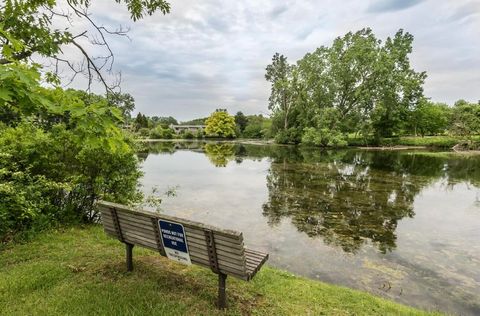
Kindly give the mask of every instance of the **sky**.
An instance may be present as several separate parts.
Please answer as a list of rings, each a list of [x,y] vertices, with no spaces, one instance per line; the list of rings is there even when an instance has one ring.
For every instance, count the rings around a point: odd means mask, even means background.
[[[173,116],[180,120],[207,116],[217,108],[225,108],[231,113],[241,111],[247,114],[268,114],[269,83],[264,79],[265,69],[275,52],[286,55],[292,63],[322,45],[330,45],[336,37],[367,27],[372,28],[377,37],[384,40],[401,28],[415,36],[411,57],[412,67],[417,71],[426,71],[428,75],[424,88],[426,96],[437,102],[453,103],[460,98],[475,102],[480,99],[480,0],[322,0],[314,1],[244,0],[240,1],[226,0],[182,1],[172,0],[171,13],[166,15],[159,13],[136,22],[129,21],[129,14],[123,6],[112,1],[92,1],[91,15],[99,24],[115,27],[120,24],[130,28],[129,39],[116,37],[109,40],[115,54],[115,69],[122,71],[122,91],[132,94],[136,101],[136,110],[151,116]]]

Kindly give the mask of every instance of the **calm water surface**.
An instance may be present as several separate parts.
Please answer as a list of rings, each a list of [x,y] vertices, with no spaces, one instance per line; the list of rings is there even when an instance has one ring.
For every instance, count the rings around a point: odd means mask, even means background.
[[[163,199],[162,212],[244,232],[245,245],[270,253],[269,264],[307,277],[363,290],[407,304],[431,310],[439,310],[464,315],[480,315],[480,156],[461,156],[443,152],[411,151],[323,150],[282,146],[246,145],[227,143],[161,143],[149,144],[147,149],[139,155],[143,161],[143,190],[148,194],[154,186],[163,191],[176,185],[177,196]]]

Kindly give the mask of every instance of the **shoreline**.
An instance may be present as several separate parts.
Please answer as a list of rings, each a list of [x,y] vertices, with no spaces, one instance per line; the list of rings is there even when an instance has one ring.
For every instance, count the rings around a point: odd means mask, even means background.
[[[140,139],[139,137],[138,141],[143,143],[178,142],[204,142],[227,143],[233,143],[249,145],[282,146],[303,146],[313,148],[320,150],[330,150],[353,149],[369,150],[390,151],[413,150],[431,150],[447,152],[460,155],[476,155],[480,154],[480,150],[455,150],[451,147],[420,145],[405,145],[383,146],[371,146],[367,145],[363,146],[357,145],[350,145],[343,147],[327,147],[309,146],[298,144],[281,144],[275,143],[273,139],[269,140],[253,139],[243,139],[239,138],[235,139],[182,139],[184,138],[176,139]]]

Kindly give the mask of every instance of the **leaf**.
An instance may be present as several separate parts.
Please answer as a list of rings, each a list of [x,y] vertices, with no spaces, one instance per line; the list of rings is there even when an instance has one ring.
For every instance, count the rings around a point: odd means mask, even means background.
[[[5,101],[12,101],[12,92],[9,90],[3,87],[0,87],[0,99],[4,100]]]

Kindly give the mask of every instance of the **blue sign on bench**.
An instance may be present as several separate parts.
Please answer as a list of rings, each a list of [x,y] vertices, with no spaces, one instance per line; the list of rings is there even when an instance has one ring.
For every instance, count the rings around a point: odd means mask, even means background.
[[[185,264],[191,264],[190,257],[186,240],[185,231],[183,225],[176,223],[163,220],[159,220],[159,227],[161,238],[167,257],[172,260]]]

